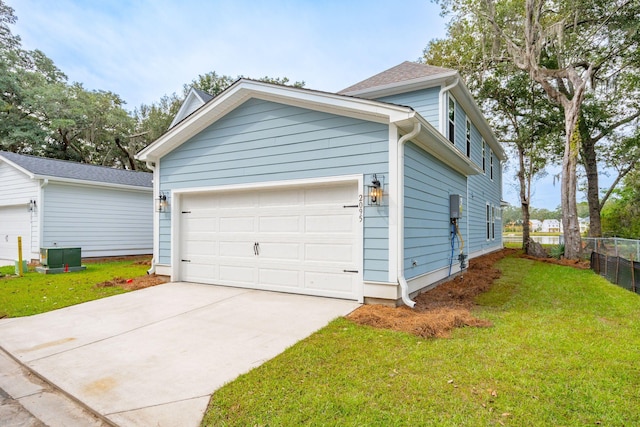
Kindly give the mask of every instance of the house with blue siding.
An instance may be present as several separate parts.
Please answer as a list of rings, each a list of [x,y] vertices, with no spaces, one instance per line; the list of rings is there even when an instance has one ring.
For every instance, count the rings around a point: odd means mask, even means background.
[[[406,62],[336,93],[331,93],[241,79],[217,96],[206,101],[200,93],[193,92],[166,133],[136,155],[154,171],[154,196],[158,204],[154,218],[154,270],[175,280],[384,303],[413,305],[412,296],[462,271],[470,259],[502,248],[501,215],[503,150],[456,71],[412,62]]]
[[[151,173],[125,170],[0,151],[0,246],[0,265],[12,265],[18,258],[18,237],[22,238],[22,259],[29,261],[40,261],[40,248],[61,247],[81,247],[82,257],[103,257],[148,254],[153,253],[153,194]]]

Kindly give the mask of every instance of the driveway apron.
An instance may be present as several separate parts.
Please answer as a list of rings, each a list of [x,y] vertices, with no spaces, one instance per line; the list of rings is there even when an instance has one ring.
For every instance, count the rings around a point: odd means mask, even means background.
[[[334,299],[189,283],[170,283],[29,317],[0,320],[0,346],[27,367],[113,423],[122,426],[198,426],[212,393],[221,386],[275,356],[336,318],[347,314],[359,306],[357,302]]]

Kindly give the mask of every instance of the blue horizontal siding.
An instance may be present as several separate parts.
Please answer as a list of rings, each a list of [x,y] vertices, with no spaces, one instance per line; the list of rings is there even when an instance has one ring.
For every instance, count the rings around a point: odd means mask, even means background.
[[[490,151],[487,146],[487,169],[486,174],[480,174],[469,177],[469,223],[470,227],[469,234],[469,252],[487,251],[493,249],[498,249],[502,247],[502,220],[496,220],[495,225],[495,238],[486,238],[486,207],[487,203],[499,210],[500,208],[502,193],[502,172],[499,160]],[[490,180],[489,163],[489,158],[492,154],[494,157],[494,179]]]
[[[436,87],[389,96],[377,99],[380,101],[411,107],[416,111],[432,125],[437,129],[439,129],[439,96],[440,86]]]
[[[162,158],[159,163],[160,191],[167,193],[174,189],[253,183],[358,174],[364,175],[365,183],[364,194],[374,172],[382,179],[388,172],[388,125],[370,122],[252,98],[241,105]],[[364,280],[388,280],[388,210],[384,207],[366,207],[364,213]],[[160,263],[170,263],[170,241],[171,219],[169,214],[162,214],[160,221]]]
[[[449,265],[451,254],[450,237],[449,194],[455,194],[466,195],[466,178],[462,175],[445,165],[412,143],[407,143],[405,150],[405,176],[404,265],[406,278],[411,278]],[[466,231],[466,225],[464,219],[459,224],[463,235]],[[414,260],[417,265],[413,266]]]

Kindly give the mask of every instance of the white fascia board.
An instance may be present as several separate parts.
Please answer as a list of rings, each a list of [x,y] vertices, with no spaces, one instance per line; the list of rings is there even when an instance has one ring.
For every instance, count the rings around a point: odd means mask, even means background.
[[[224,92],[187,118],[169,130],[157,140],[141,151],[135,157],[140,161],[156,161],[182,144],[225,115],[230,111],[250,98],[256,98],[319,111],[387,124],[396,121],[410,119],[416,113],[411,108],[340,95],[247,80],[240,80]]]
[[[415,119],[421,123],[421,130],[419,134],[411,140],[417,144],[417,145],[444,163],[466,176],[479,174],[483,171],[473,162],[438,131],[428,122],[418,114],[416,113]],[[401,123],[396,123],[401,130],[406,133],[411,131],[414,126],[407,126],[406,122]]]
[[[149,187],[143,187],[137,186],[103,182],[95,181],[79,180],[81,179],[64,178],[52,176],[34,175],[34,179],[39,180],[48,180],[50,184],[53,183],[61,183],[84,186],[93,187],[104,187],[137,191],[142,192],[153,192],[153,188]]]
[[[469,90],[461,79],[458,85],[450,90],[453,94],[457,102],[461,104],[466,113],[481,134],[484,139],[489,145],[501,162],[507,159],[506,153],[494,134],[493,130],[480,110]]]
[[[36,177],[34,174],[15,163],[9,160],[4,157],[0,156],[0,161],[1,161],[14,168],[28,176],[31,179],[36,179]]]
[[[407,80],[370,88],[342,93],[343,95],[354,96],[365,98],[377,98],[433,87],[443,85],[451,81],[451,78],[459,76],[457,71],[451,71],[449,72],[443,73],[411,80]]]

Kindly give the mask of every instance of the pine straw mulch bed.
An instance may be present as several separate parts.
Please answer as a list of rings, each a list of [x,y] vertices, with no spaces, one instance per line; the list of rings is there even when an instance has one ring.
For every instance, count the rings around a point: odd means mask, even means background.
[[[380,328],[406,332],[425,338],[448,338],[454,328],[467,326],[476,327],[488,327],[492,326],[491,322],[472,316],[471,311],[475,304],[474,300],[476,296],[489,290],[495,279],[500,278],[501,271],[493,267],[496,262],[508,255],[517,252],[515,249],[505,249],[470,260],[467,272],[455,278],[417,296],[414,300],[416,304],[413,309],[404,306],[395,308],[378,305],[363,305],[346,317],[359,324]]]
[[[501,276],[501,271],[494,268],[494,264],[504,257],[518,253],[518,249],[504,249],[476,258],[470,261],[468,270],[455,278],[417,296],[414,300],[416,304],[413,310],[405,306],[395,308],[378,305],[363,305],[346,317],[353,322],[378,328],[395,330],[410,333],[425,338],[445,338],[450,337],[451,331],[455,328],[468,326],[473,327],[492,327],[491,321],[477,318],[471,314],[471,310],[475,305],[475,297],[491,288],[493,282]],[[582,269],[588,269],[590,264],[586,261],[547,258],[542,259],[520,254],[523,258]]]

